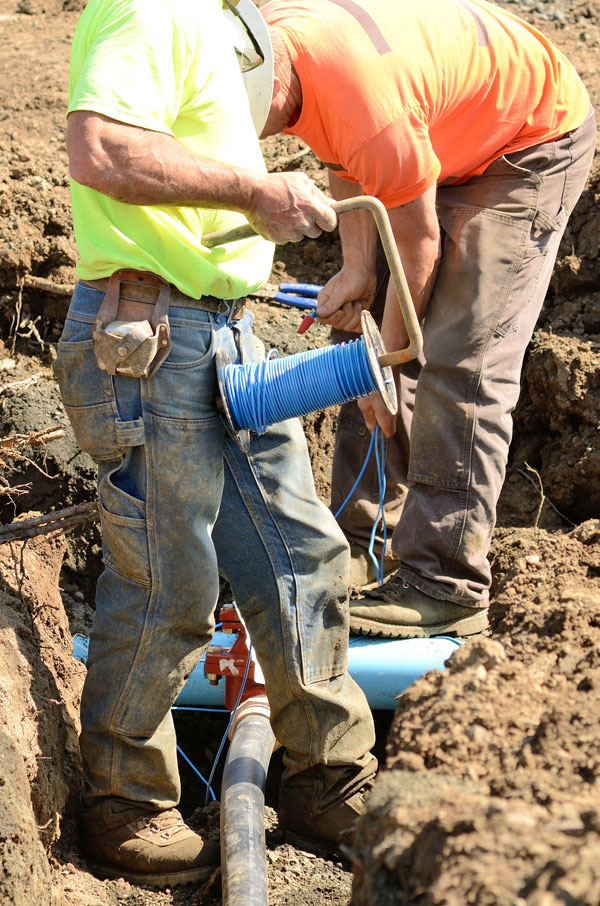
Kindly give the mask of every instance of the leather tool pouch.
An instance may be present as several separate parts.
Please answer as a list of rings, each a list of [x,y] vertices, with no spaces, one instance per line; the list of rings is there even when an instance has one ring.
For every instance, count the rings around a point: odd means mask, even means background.
[[[98,366],[109,373],[139,378],[152,378],[169,353],[171,345],[168,312],[170,296],[170,285],[159,276],[130,269],[120,269],[111,275],[108,288],[93,325],[93,347]]]

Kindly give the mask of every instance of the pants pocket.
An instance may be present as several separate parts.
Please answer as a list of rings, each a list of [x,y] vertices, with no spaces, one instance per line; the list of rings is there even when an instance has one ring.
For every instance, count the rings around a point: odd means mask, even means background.
[[[117,436],[117,423],[118,413],[110,376],[97,367],[91,339],[83,341],[59,341],[58,354],[52,368],[58,382],[64,406],[78,443],[82,450],[98,462],[119,459],[126,449]]]
[[[144,501],[138,500],[117,486],[118,467],[101,477],[99,489],[104,564],[114,572],[142,586],[151,587],[151,573]]]

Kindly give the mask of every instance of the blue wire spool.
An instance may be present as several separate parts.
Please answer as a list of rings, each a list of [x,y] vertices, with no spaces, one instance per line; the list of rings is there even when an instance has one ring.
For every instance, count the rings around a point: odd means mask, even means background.
[[[249,432],[264,433],[271,424],[365,396],[374,391],[381,394],[387,408],[394,415],[397,411],[397,398],[391,367],[379,365],[379,357],[386,352],[378,330],[370,314],[364,310],[361,316],[363,335],[359,340],[284,357],[268,357],[265,361],[245,364],[233,364],[225,353],[217,352],[217,376],[227,424],[243,450],[247,451],[250,440]]]

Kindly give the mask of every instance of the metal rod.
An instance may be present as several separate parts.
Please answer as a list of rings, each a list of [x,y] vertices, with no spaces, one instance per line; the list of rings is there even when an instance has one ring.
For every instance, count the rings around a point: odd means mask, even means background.
[[[404,349],[386,353],[377,359],[382,367],[402,364],[416,358],[422,350],[423,343],[421,330],[387,213],[384,204],[376,197],[364,195],[333,202],[332,207],[337,214],[363,209],[369,210],[374,218],[383,248],[403,320],[409,337],[409,345]],[[201,243],[209,248],[252,237],[257,234],[248,223],[229,230],[223,230],[204,235]]]

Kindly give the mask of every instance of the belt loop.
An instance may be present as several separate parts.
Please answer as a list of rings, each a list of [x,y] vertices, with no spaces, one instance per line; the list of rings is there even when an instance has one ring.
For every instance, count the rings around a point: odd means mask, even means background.
[[[227,321],[233,320],[238,304],[239,300],[235,299],[233,300],[221,300],[221,301],[216,312],[217,316],[222,315],[227,315]]]
[[[229,303],[225,300],[220,300],[219,304],[216,311],[216,315],[219,316],[227,314],[227,320],[231,319],[230,318],[230,307]]]

